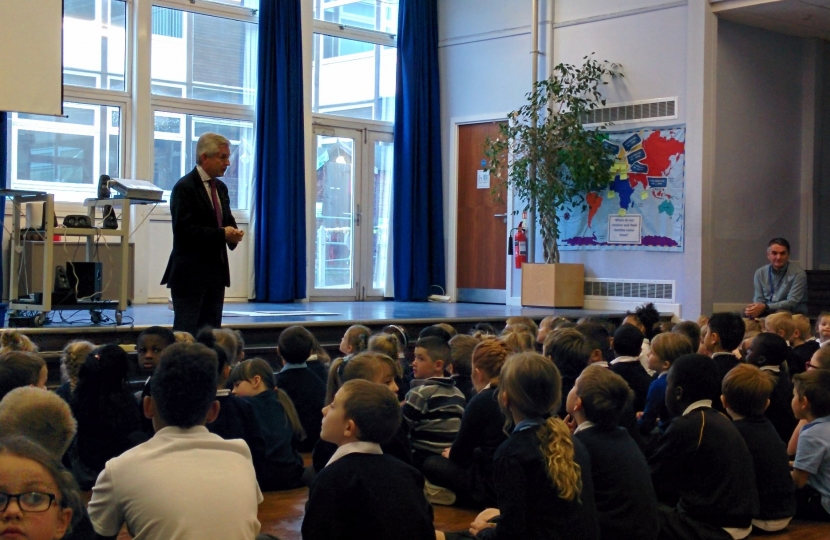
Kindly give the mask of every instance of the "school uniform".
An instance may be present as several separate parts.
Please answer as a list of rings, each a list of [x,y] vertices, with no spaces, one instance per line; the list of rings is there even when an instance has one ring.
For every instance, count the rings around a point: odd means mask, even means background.
[[[449,377],[454,381],[457,388],[462,392],[465,397],[466,402],[468,405],[474,396],[475,396],[476,392],[470,375],[462,375],[454,374]]]
[[[621,356],[610,362],[610,369],[622,377],[628,384],[631,389],[634,393],[633,407],[636,412],[644,410],[647,395],[652,379],[645,370],[637,357],[625,356]]]
[[[776,384],[769,398],[770,403],[764,414],[770,421],[781,439],[785,444],[789,441],[798,422],[794,415],[791,405],[793,394],[793,385],[784,363],[780,366],[764,366],[759,368],[774,377]]]
[[[356,442],[341,446],[328,464],[317,476],[310,489],[301,530],[304,540],[342,540],[359,538],[363,540],[431,540],[435,538],[432,508],[424,497],[424,478],[416,469],[382,453],[379,445],[366,442]]]
[[[528,419],[518,424],[505,442],[500,446],[495,455],[494,478],[500,514],[495,527],[482,530],[476,537],[483,540],[500,539],[547,540],[598,540],[599,533],[591,470],[591,461],[585,446],[574,437],[574,460],[581,468],[582,490],[578,498],[570,501],[561,498],[548,475],[547,467],[536,432],[543,419]]]
[[[395,458],[408,465],[412,465],[412,455],[411,446],[409,440],[409,431],[406,422],[402,421],[396,434],[388,441],[380,445],[384,454]],[[312,466],[315,471],[319,473],[333,457],[338,447],[334,444],[319,438],[312,451]]]
[[[667,376],[668,372],[664,371],[655,378],[649,387],[643,414],[638,421],[640,432],[643,436],[648,436],[656,426],[661,434],[665,432],[673,416],[669,410],[665,403],[665,396],[667,385]]]
[[[280,372],[275,375],[276,386],[288,394],[294,405],[301,424],[306,434],[306,439],[298,443],[298,451],[303,452],[308,452],[312,450],[320,435],[322,419],[322,409],[324,405],[326,392],[325,384],[308,368],[306,363],[298,364],[286,363]]]
[[[799,439],[793,468],[809,473],[807,485],[797,493],[798,508],[797,513],[798,517],[809,519],[820,519],[824,521],[830,521],[830,416],[825,416],[806,424],[802,429]],[[807,492],[811,492],[812,508],[805,508],[804,502],[808,502],[805,496]],[[822,515],[821,510],[826,511]]]
[[[717,352],[712,355],[712,359],[716,367],[718,375],[718,394],[711,397],[713,402],[712,407],[716,410],[725,414],[726,412],[719,398],[721,385],[724,378],[729,371],[740,363],[740,361],[734,354],[726,352]]]
[[[306,362],[307,367],[325,384],[326,384],[328,376],[328,369],[324,363],[315,354],[309,357]]]
[[[431,483],[448,489],[456,494],[458,504],[476,507],[494,506],[496,502],[493,478],[493,466],[495,453],[507,437],[503,430],[505,419],[497,401],[497,387],[488,385],[469,402],[463,415],[459,432],[451,447],[449,459],[437,455],[427,457],[421,470]]]
[[[609,429],[586,421],[578,426],[573,435],[585,445],[590,457],[596,508],[600,527],[600,537],[604,540],[656,540],[658,531],[657,500],[650,478],[648,466],[640,449],[623,428],[616,426]]]
[[[788,370],[791,376],[806,371],[806,363],[810,361],[813,355],[820,347],[820,345],[817,340],[811,339],[798,346],[793,347],[791,357],[788,361]]]
[[[265,442],[258,422],[250,403],[242,398],[231,394],[230,390],[220,388],[217,392],[216,399],[220,405],[219,414],[214,421],[206,425],[208,430],[226,440],[241,439],[245,441],[250,450],[258,481],[263,480],[266,465],[265,452]]]
[[[763,416],[752,416],[737,420],[733,424],[743,438],[752,457],[759,499],[760,511],[752,523],[761,529],[771,531],[784,529],[796,512],[795,488],[790,471],[786,446],[779,436],[769,419]]]
[[[301,477],[304,469],[302,458],[294,447],[294,435],[291,424],[275,392],[271,391],[265,391],[257,395],[242,398],[251,404],[254,414],[257,419],[265,444],[265,465],[262,470],[262,477],[260,481],[260,486],[263,491],[293,489],[302,485]]]
[[[742,436],[727,417],[711,408],[711,400],[702,400],[689,405],[681,416],[675,418],[660,441],[659,447],[649,461],[652,482],[659,502],[663,504],[659,509],[661,529],[660,538],[729,540],[733,538],[742,538],[750,533],[752,518],[758,514],[759,504],[752,459]]]

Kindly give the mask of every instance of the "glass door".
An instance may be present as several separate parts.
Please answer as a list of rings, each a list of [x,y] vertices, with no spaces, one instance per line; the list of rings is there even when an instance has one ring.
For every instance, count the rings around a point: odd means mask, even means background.
[[[380,299],[391,294],[391,252],[392,167],[393,163],[392,134],[339,127],[316,126],[314,131],[316,153],[313,252],[314,259],[311,296],[317,299]]]

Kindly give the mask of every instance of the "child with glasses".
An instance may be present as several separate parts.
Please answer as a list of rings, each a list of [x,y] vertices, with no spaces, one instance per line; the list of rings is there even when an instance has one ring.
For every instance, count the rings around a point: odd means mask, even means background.
[[[63,468],[58,461],[35,443],[20,435],[0,439],[0,537],[23,537],[32,540],[55,540],[63,538],[77,517],[82,515],[82,503],[79,491],[70,473]]]

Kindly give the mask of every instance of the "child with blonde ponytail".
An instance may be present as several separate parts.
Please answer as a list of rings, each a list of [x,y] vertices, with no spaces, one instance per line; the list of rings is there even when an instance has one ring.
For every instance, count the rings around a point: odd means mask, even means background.
[[[556,539],[561,538],[594,540],[600,538],[590,471],[590,458],[583,444],[572,437],[567,425],[554,414],[561,401],[561,375],[551,360],[537,353],[527,352],[510,356],[502,367],[498,398],[512,428],[509,438],[499,448],[495,455],[494,478],[499,509],[488,509],[481,513],[471,525],[469,532],[481,539]]]

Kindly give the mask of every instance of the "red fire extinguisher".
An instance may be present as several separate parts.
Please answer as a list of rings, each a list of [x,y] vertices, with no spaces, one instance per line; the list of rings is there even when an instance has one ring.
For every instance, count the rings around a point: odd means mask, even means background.
[[[514,245],[513,251],[515,264],[515,269],[521,269],[522,263],[527,262],[527,238],[523,226],[523,222],[520,222],[513,237]]]

